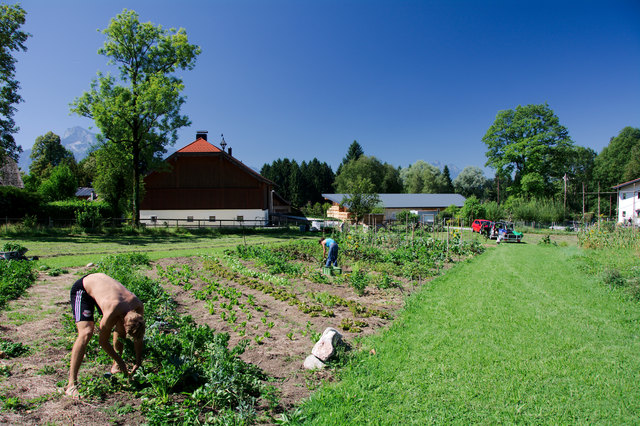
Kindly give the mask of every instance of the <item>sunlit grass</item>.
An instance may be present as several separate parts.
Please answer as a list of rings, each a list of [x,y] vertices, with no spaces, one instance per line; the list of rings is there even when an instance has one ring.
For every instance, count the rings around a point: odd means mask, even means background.
[[[365,340],[363,351],[345,371],[341,382],[319,390],[304,407],[308,422],[313,424],[546,423],[556,424],[581,423],[634,423],[640,410],[640,346],[639,331],[640,309],[637,304],[622,302],[592,276],[580,271],[571,259],[577,249],[528,245],[501,245],[474,260],[456,267],[411,298],[405,311],[384,334]]]

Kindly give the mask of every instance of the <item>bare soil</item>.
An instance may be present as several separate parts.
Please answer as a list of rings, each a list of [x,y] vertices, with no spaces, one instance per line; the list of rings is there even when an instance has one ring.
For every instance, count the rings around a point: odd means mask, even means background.
[[[229,333],[231,347],[243,339],[250,339],[251,344],[241,356],[244,361],[257,365],[272,378],[272,382],[280,391],[280,410],[289,410],[309,395],[321,382],[333,380],[332,369],[313,372],[303,370],[303,361],[311,352],[313,346],[312,333],[320,333],[327,327],[337,328],[351,347],[358,347],[358,337],[373,333],[388,325],[390,321],[374,316],[356,319],[347,307],[333,306],[334,317],[312,316],[301,311],[295,306],[232,280],[216,277],[204,269],[202,259],[194,257],[165,259],[154,263],[147,273],[154,278],[159,278],[156,266],[189,265],[196,275],[190,282],[193,286],[189,289],[163,282],[164,287],[176,301],[180,313],[191,315],[197,324],[207,324],[217,331]],[[131,399],[126,395],[111,395],[102,401],[73,400],[62,393],[67,381],[70,347],[76,337],[64,331],[62,326],[63,314],[70,311],[69,291],[74,281],[90,271],[86,268],[77,268],[54,278],[41,272],[36,282],[22,298],[10,303],[8,309],[0,313],[0,335],[2,339],[22,343],[32,349],[28,354],[15,358],[0,358],[0,369],[9,368],[10,375],[6,377],[0,374],[0,404],[15,401],[13,408],[0,411],[0,424],[24,424],[29,425],[56,424],[90,425],[113,424],[133,425],[143,423],[144,419],[136,408],[141,401]],[[318,284],[305,279],[289,279],[294,284],[289,290],[301,300],[313,302],[309,292],[330,294],[358,302],[367,307],[392,313],[401,308],[406,295],[416,288],[413,284],[405,282],[402,287],[382,290],[370,286],[363,296],[356,295],[351,287],[345,284]],[[250,295],[255,301],[249,315],[238,311],[238,320],[234,323],[220,316],[225,309],[219,305],[225,301],[222,297],[214,303],[195,299],[194,292],[205,288],[211,280],[242,292],[241,300],[246,301]],[[340,326],[344,317],[366,323],[360,332],[344,331]],[[102,375],[107,367],[85,365],[81,366],[80,375]]]

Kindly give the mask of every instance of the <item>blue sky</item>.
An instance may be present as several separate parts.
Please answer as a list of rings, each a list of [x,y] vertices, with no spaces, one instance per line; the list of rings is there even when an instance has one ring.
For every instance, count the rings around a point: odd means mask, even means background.
[[[218,144],[222,132],[236,157],[255,169],[284,156],[301,162],[315,157],[336,169],[351,142],[357,139],[366,153],[396,166],[406,167],[418,160],[464,167],[470,165],[484,167],[486,149],[481,139],[500,110],[547,102],[576,143],[599,151],[625,126],[640,127],[640,2],[636,0],[580,1],[531,1],[287,0],[136,1],[58,0],[26,0],[19,2],[27,12],[25,30],[34,36],[27,41],[28,52],[18,55],[17,74],[24,100],[14,118],[21,129],[16,138],[25,150],[32,146],[35,138],[49,131],[62,135],[67,128],[81,126],[97,132],[88,119],[69,114],[69,103],[86,91],[98,70],[110,71],[105,57],[96,54],[105,40],[99,30],[125,8],[135,10],[145,22],[186,29],[190,42],[203,48],[194,70],[183,73],[187,102],[183,109],[193,123],[180,131],[174,150],[194,141],[196,130],[209,130],[209,141]]]

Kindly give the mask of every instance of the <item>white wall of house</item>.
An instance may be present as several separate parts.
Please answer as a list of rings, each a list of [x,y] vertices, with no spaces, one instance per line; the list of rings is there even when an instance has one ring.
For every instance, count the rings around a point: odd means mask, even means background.
[[[629,223],[630,218],[635,225],[640,225],[640,183],[635,183],[618,189],[618,223]]]
[[[214,209],[210,210],[140,210],[140,218],[142,223],[164,225],[164,221],[170,226],[176,226],[177,219],[180,226],[189,226],[193,221],[193,226],[235,226],[245,225],[250,226],[266,226],[268,223],[268,210],[254,209]]]

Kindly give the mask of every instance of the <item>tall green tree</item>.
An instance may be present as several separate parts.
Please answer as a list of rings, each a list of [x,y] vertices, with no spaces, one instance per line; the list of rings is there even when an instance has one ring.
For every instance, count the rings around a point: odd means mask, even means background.
[[[474,196],[479,199],[481,198],[488,183],[483,171],[479,167],[471,166],[466,166],[454,180],[453,184],[455,188],[455,192],[466,197]]]
[[[365,215],[370,213],[377,207],[380,202],[379,195],[375,192],[375,187],[370,178],[366,177],[365,178],[349,181],[344,191],[345,195],[341,201],[341,204],[347,207],[354,217],[355,222],[357,223],[363,219]]]
[[[555,180],[561,179],[566,172],[572,151],[573,143],[566,128],[560,124],[559,119],[550,107],[546,104],[519,106],[514,110],[505,110],[498,113],[495,120],[482,139],[488,149],[486,153],[487,160],[486,165],[496,170],[496,175],[513,175],[514,181],[511,191],[516,194],[523,193],[529,196],[534,196],[549,189]]]
[[[56,201],[68,199],[73,197],[77,189],[77,179],[70,167],[67,164],[63,163],[52,169],[49,175],[39,186],[38,191],[47,201]]]
[[[634,155],[640,148],[640,128],[628,127],[622,129],[616,137],[612,137],[609,143],[595,159],[594,168],[594,173],[595,187],[599,183],[602,188],[607,188],[633,179],[640,178],[640,169],[635,169],[634,164],[637,164],[638,160]]]
[[[90,90],[73,101],[71,111],[92,119],[100,130],[99,143],[114,145],[131,165],[132,177],[132,215],[135,225],[139,225],[140,187],[142,174],[150,169],[165,151],[167,145],[175,143],[178,129],[190,124],[188,117],[179,113],[186,99],[181,94],[184,88],[182,80],[174,74],[178,71],[192,69],[201,50],[198,46],[189,43],[185,29],[168,30],[150,23],[140,23],[137,12],[125,10],[117,15],[103,32],[106,37],[105,45],[97,51],[109,59],[109,64],[118,66],[119,78],[98,72],[98,77],[92,81]]]
[[[300,187],[301,189],[301,178],[300,167],[296,160],[292,160],[286,158],[276,160],[271,164],[264,164],[259,173],[266,178],[272,180],[277,186],[277,191],[282,197],[290,202],[295,206],[300,206],[301,200]]]
[[[442,189],[443,194],[444,193],[452,193],[454,192],[454,188],[451,177],[450,172],[450,171],[447,165],[444,165],[442,173],[443,177],[444,185]]]
[[[326,162],[321,162],[315,158],[309,162],[303,161],[300,165],[296,161],[286,158],[273,161],[271,164],[264,164],[260,171],[260,174],[276,183],[278,192],[282,197],[291,202],[294,206],[299,207],[324,201],[321,193],[331,192],[334,179],[334,175],[330,166]]]
[[[26,13],[19,4],[13,5],[1,4],[0,9],[0,164],[2,164],[5,156],[10,156],[13,160],[18,161],[18,156],[22,149],[15,141],[14,135],[19,129],[16,125],[13,117],[16,111],[16,105],[23,100],[18,91],[20,87],[15,75],[15,67],[16,61],[14,53],[27,50],[25,43],[30,35],[20,29],[25,23]]]
[[[342,167],[351,161],[359,159],[363,154],[364,156],[364,151],[360,144],[355,140],[354,140],[349,147],[346,156],[342,160],[342,161],[338,167],[336,174],[340,174]]]
[[[325,162],[321,162],[315,158],[308,163],[303,161],[300,166],[303,183],[302,193],[305,204],[311,204],[318,203],[323,201],[322,193],[328,193],[333,191],[333,183],[335,179],[335,175],[329,165]]]
[[[105,144],[90,154],[88,158],[93,158],[86,166],[94,173],[92,182],[94,188],[100,199],[109,204],[114,213],[118,216],[130,209],[132,202],[132,183],[133,175],[131,162],[123,158],[123,153],[116,144]]]
[[[406,168],[401,170],[400,174],[403,183],[404,191],[408,193],[438,193],[445,192],[446,183],[445,178],[438,168],[422,160],[418,160],[413,164]]]
[[[362,155],[355,160],[352,160],[345,164],[340,172],[336,177],[334,185],[338,193],[348,193],[355,183],[367,178],[373,185],[373,192],[378,193],[397,193],[402,192],[402,181],[400,177],[400,170],[387,163],[383,163],[375,157]]]
[[[53,168],[63,163],[69,165],[72,169],[75,168],[75,158],[72,152],[67,149],[62,145],[60,137],[49,130],[45,135],[37,137],[33,146],[30,157],[32,161],[29,168],[30,174],[40,180],[46,179]]]

